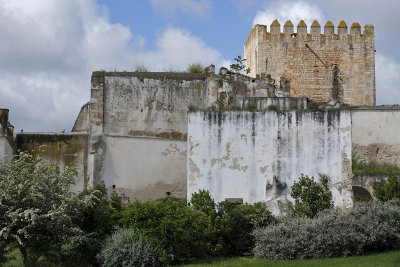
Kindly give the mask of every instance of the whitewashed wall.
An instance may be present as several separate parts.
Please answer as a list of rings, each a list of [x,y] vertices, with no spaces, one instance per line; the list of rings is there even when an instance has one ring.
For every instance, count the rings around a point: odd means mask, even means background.
[[[281,203],[292,200],[290,196],[290,188],[293,183],[302,173],[314,177],[319,181],[320,175],[325,174],[329,176],[335,204],[342,207],[352,206],[351,176],[351,116],[349,111],[343,110],[331,111],[295,111],[279,112],[271,111],[257,112],[237,111],[215,112],[189,112],[188,139],[188,157],[187,166],[188,200],[194,192],[203,189],[208,189],[215,200],[219,202],[229,198],[243,198],[244,202],[254,203],[260,201],[265,201],[276,214]]]

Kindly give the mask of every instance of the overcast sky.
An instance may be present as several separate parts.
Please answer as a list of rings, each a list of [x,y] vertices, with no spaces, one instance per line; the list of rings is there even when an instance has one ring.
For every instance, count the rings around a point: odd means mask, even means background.
[[[329,18],[336,26],[342,18],[350,25],[355,21],[363,25],[372,23],[375,27],[377,104],[389,104],[400,103],[400,37],[398,33],[400,8],[400,0],[310,0],[296,1],[226,0],[64,0],[0,0],[0,108],[10,108],[10,120],[18,132],[22,127],[26,131],[70,131],[82,105],[90,100],[90,74],[96,70],[134,70],[136,65],[144,65],[154,71],[185,70],[190,63],[199,62],[205,64],[227,65],[234,57],[243,53],[243,44],[254,23],[269,25],[275,17],[283,24],[288,18],[296,23],[303,18],[309,26],[316,17],[322,26]]]

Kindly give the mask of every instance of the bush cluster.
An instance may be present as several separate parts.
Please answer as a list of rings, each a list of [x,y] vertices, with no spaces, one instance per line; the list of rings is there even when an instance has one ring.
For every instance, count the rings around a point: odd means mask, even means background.
[[[321,213],[314,218],[287,218],[281,223],[275,226],[264,228],[259,228],[254,232],[256,243],[254,250],[255,256],[265,258],[276,259],[300,259],[334,257],[352,256],[400,248],[400,206],[390,202],[385,203],[375,202],[368,203],[358,203],[351,209],[345,212],[332,209]]]
[[[254,239],[252,232],[255,228],[265,226],[276,221],[275,217],[271,214],[263,204],[259,203],[253,205],[249,204],[238,205],[224,201],[217,205],[211,197],[208,191],[202,191],[194,194],[188,207],[185,199],[170,196],[159,200],[142,202],[137,201],[129,204],[122,214],[120,221],[122,227],[134,227],[141,231],[148,239],[158,244],[165,252],[169,263],[174,264],[211,256],[243,255],[250,253],[254,245]]]

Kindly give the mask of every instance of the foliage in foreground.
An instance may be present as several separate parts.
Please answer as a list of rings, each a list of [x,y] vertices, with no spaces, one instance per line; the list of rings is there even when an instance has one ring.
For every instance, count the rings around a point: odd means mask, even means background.
[[[301,174],[298,181],[294,182],[291,188],[291,195],[295,200],[294,207],[294,215],[299,216],[313,217],[321,211],[328,209],[333,207],[332,194],[328,187],[329,178],[323,174],[320,180],[321,180],[321,184],[314,181],[314,177],[310,178],[306,175]]]
[[[0,243],[13,247],[17,247],[22,255],[25,266],[33,266],[42,255],[48,258],[55,258],[59,256],[56,252],[60,251],[64,244],[69,242],[81,233],[80,229],[74,225],[68,213],[68,206],[71,196],[69,188],[73,181],[73,177],[76,172],[74,168],[66,167],[62,172],[56,164],[46,162],[39,158],[23,152],[9,162],[5,161],[0,161]]]
[[[101,250],[97,257],[102,267],[103,266],[109,267],[120,266],[154,266],[156,267],[165,265],[161,250],[155,245],[146,239],[137,229],[133,228],[123,229],[125,228],[119,228],[107,238],[102,246]]]
[[[400,249],[400,207],[398,203],[388,202],[384,203],[378,202],[371,202],[369,203],[358,203],[351,209],[345,212],[337,210],[329,210],[320,214],[314,218],[287,218],[280,224],[275,226],[264,228],[259,228],[254,232],[256,241],[256,245],[254,251],[255,256],[262,258],[279,259],[303,259],[333,257],[343,257],[352,256],[395,249]]]
[[[263,227],[276,222],[276,218],[268,210],[266,206],[261,203],[249,204],[242,204],[240,205],[224,201],[217,204],[211,197],[209,191],[201,190],[197,193],[192,194],[190,204],[192,208],[204,212],[208,216],[212,225],[213,234],[209,242],[211,245],[209,255],[224,255],[228,256],[237,255],[245,255],[250,253],[254,245],[254,238],[251,232],[257,227]]]
[[[380,182],[376,180],[373,183],[373,193],[375,197],[381,201],[388,201],[394,199],[400,200],[400,176],[389,175],[388,180],[384,182]]]
[[[189,207],[184,199],[173,197],[168,197],[154,201],[138,202],[131,203],[123,212],[120,222],[123,227],[135,227],[151,240],[158,243],[167,254],[169,263],[179,263],[216,255],[242,255],[250,253],[254,245],[254,238],[251,234],[255,227],[264,227],[276,221],[275,217],[271,214],[263,204],[259,203],[253,205],[247,204],[238,205],[224,201],[217,205],[211,197],[208,191],[201,191],[193,195]]]

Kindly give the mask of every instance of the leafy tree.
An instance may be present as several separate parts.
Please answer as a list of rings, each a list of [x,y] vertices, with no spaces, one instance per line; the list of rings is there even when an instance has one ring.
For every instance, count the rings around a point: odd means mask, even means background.
[[[373,193],[376,198],[380,200],[385,202],[393,199],[397,199],[400,200],[400,177],[398,176],[393,175],[389,175],[387,181],[382,183],[376,180],[373,183]]]
[[[250,73],[250,68],[248,68],[246,69],[244,64],[246,60],[239,55],[239,56],[234,59],[237,62],[235,63],[230,65],[230,68],[237,73],[240,73],[243,69],[246,75],[249,73]]]
[[[314,177],[310,178],[306,175],[301,174],[299,180],[292,185],[291,190],[291,195],[295,200],[294,209],[295,215],[302,216],[310,217],[314,217],[317,213],[321,211],[333,207],[332,194],[328,187],[329,178],[325,174],[321,178],[321,184],[314,181]]]
[[[276,222],[276,218],[271,213],[263,203],[247,204],[249,203],[241,204],[235,204],[227,201],[223,201],[218,204],[218,213],[214,223],[216,230],[217,245],[215,250],[216,254],[229,256],[240,255],[246,255],[250,253],[254,246],[254,242],[253,229],[260,227],[265,227]]]
[[[33,156],[22,151],[15,158],[8,162],[0,161],[0,243],[4,243],[10,246],[16,246],[22,255],[25,266],[34,266],[40,257],[56,258],[63,245],[79,235],[82,231],[74,225],[68,212],[68,206],[71,196],[69,188],[73,181],[76,171],[74,167],[66,167],[61,171],[57,164],[47,162],[38,157]]]
[[[101,246],[107,235],[110,235],[119,218],[119,213],[122,209],[122,201],[118,194],[114,191],[109,198],[104,182],[101,182],[94,187],[86,189],[73,198],[69,206],[69,213],[72,218],[73,223],[79,227],[83,231],[81,238],[70,244],[63,250],[63,260],[71,265],[82,265],[85,263],[96,264],[96,256],[99,252]]]
[[[202,64],[200,63],[193,63],[188,66],[187,71],[190,73],[202,73],[204,72],[204,68]]]

